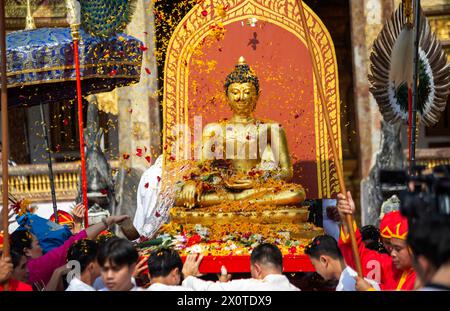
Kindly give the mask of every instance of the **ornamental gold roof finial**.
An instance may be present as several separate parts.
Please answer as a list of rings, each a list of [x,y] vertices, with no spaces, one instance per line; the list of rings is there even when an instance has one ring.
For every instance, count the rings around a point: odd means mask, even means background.
[[[30,1],[28,0],[27,1],[27,8],[26,25],[25,30],[31,30],[36,29],[36,28],[33,16],[32,17]]]
[[[246,61],[244,57],[245,56],[240,56],[239,61],[238,59],[238,64],[241,65],[246,65]]]

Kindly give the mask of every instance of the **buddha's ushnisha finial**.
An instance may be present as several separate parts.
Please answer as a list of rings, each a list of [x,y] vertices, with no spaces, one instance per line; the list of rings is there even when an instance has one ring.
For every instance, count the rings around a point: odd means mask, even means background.
[[[249,83],[247,82],[253,83],[256,89],[256,93],[259,94],[259,82],[258,78],[255,73],[246,62],[245,57],[241,56],[238,61],[238,62],[235,66],[234,70],[227,76],[224,87],[226,93],[228,91],[228,87],[233,83]]]
[[[242,56],[241,55],[238,61],[238,64],[241,65],[246,65],[246,61],[244,57]]]

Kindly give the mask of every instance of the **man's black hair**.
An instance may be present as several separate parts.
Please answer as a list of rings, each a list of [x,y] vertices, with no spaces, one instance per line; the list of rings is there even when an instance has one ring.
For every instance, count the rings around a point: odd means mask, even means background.
[[[360,229],[361,235],[363,242],[368,240],[373,241],[379,241],[380,239],[380,233],[379,229],[372,225],[368,225],[364,226]]]
[[[121,267],[126,265],[129,266],[136,264],[139,256],[137,251],[131,242],[125,239],[115,237],[110,239],[100,247],[97,258],[99,265],[103,267],[107,262],[111,262],[111,264]]]
[[[20,254],[24,255],[24,249],[26,248],[31,249],[32,245],[32,234],[27,230],[23,230],[19,229],[21,230],[15,230],[10,236],[10,248]]]
[[[74,260],[80,262],[81,272],[84,272],[87,266],[91,263],[96,261],[98,252],[98,246],[96,242],[88,239],[82,239],[72,244],[68,251],[67,256],[67,261]]]
[[[415,223],[409,226],[407,241],[412,250],[413,253],[416,258],[421,255],[430,261],[433,266],[437,269],[444,264],[450,264],[450,217],[442,215],[434,215],[432,214],[427,217],[418,218]]]
[[[331,258],[339,260],[343,260],[343,257],[337,242],[332,236],[328,235],[321,235],[323,236],[318,236],[314,238],[314,239],[310,244],[305,247],[305,254],[315,259],[319,259],[321,255],[326,255],[331,257]]]
[[[272,244],[268,243],[263,243],[254,248],[251,253],[251,259],[250,257],[251,264],[259,263],[260,264],[270,264],[274,265],[278,269],[282,270],[283,264],[283,257],[281,252],[278,247]]]
[[[384,246],[380,241],[381,235],[380,237],[380,232],[378,228],[372,225],[368,225],[364,226],[360,229],[362,240],[365,245],[368,249],[374,250],[380,253],[388,253]]]
[[[148,259],[148,267],[149,273],[151,278],[158,277],[166,277],[172,271],[177,267],[181,273],[183,264],[180,256],[177,251],[168,249],[162,249],[164,250],[159,250],[152,252]]]

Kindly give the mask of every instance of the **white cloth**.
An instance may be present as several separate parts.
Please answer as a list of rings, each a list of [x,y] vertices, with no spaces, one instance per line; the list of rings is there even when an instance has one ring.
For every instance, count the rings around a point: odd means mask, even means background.
[[[186,287],[180,286],[167,285],[160,283],[154,283],[145,290],[150,291],[192,291],[192,289]]]
[[[355,287],[356,283],[355,277],[358,275],[357,272],[350,267],[347,266],[342,272],[340,277],[339,282],[336,288],[336,291],[356,291]],[[369,278],[364,278],[366,281],[370,283],[375,290],[379,291],[381,290],[379,284],[373,280],[367,279]]]
[[[300,289],[291,284],[286,276],[281,274],[271,274],[260,280],[254,278],[234,280],[227,282],[219,282],[205,281],[195,277],[189,276],[182,282],[182,286],[189,288],[195,291],[300,291]]]
[[[163,158],[161,154],[152,166],[143,173],[140,180],[137,191],[137,207],[133,222],[133,224],[139,233],[144,236],[150,236],[155,230],[155,224],[154,220],[157,204],[157,200],[160,189],[160,180],[162,173]]]
[[[85,283],[76,277],[74,277],[70,282],[68,287],[67,287],[66,291],[95,291],[97,290],[93,287]]]

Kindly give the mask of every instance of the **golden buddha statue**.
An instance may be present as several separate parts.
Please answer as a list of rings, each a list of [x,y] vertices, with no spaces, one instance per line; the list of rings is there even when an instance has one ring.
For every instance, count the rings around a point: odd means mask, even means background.
[[[305,191],[301,185],[289,183],[293,176],[293,169],[291,161],[285,132],[280,123],[255,119],[254,113],[259,96],[259,81],[255,73],[246,63],[244,58],[240,57],[239,61],[232,73],[228,75],[224,86],[228,103],[233,113],[230,119],[207,124],[204,128],[202,134],[202,158],[201,163],[210,163],[209,169],[210,175],[199,178],[186,178],[176,197],[175,204],[189,208],[210,206],[237,201],[247,201],[253,204],[283,206],[300,204],[305,198]],[[214,188],[201,186],[202,182],[212,177],[218,179],[221,186]],[[266,160],[268,153],[271,161]],[[190,174],[195,177],[199,174]]]

